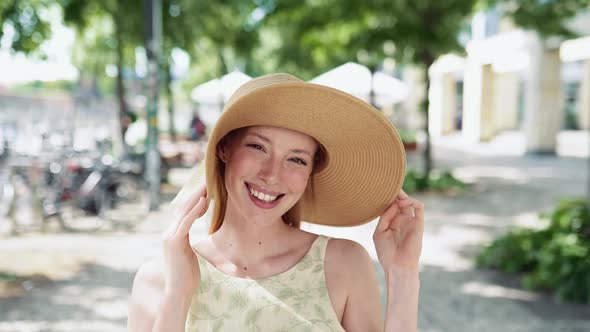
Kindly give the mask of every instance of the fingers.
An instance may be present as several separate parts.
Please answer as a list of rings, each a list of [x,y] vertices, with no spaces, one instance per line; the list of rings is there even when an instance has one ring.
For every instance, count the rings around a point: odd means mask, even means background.
[[[164,237],[171,236],[177,233],[179,227],[187,216],[199,203],[201,198],[206,202],[203,204],[207,205],[208,203],[206,198],[207,194],[206,184],[203,184],[199,189],[184,202],[179,206],[175,216],[174,220],[166,230],[163,235]],[[201,216],[202,214],[192,219],[191,223],[195,219]],[[206,205],[204,210],[207,210]]]
[[[422,202],[410,197],[398,201],[398,204],[404,213],[412,213],[413,216],[423,219],[424,208],[424,204]]]
[[[190,229],[195,220],[202,216],[205,213],[207,201],[205,197],[201,196],[196,204],[190,211],[181,221],[176,232],[177,235],[182,236],[188,235]]]
[[[399,198],[404,199],[409,198],[409,195],[406,193],[405,192],[403,189],[400,189],[400,192],[398,196]]]
[[[394,202],[395,203],[392,203],[380,217],[377,225],[375,231],[375,233],[383,232],[387,230],[389,227],[392,219],[398,214],[400,209],[399,209],[398,205]]]
[[[206,184],[203,184],[199,189],[184,202],[180,204],[179,210],[180,212],[179,217],[180,219],[184,217],[190,211],[192,207],[196,205],[200,197],[207,197],[207,191]]]

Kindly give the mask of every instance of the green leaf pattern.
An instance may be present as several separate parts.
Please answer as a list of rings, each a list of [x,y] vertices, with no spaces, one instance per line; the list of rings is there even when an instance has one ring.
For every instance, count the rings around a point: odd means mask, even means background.
[[[222,273],[201,257],[199,261],[202,281],[199,288],[193,297],[186,324],[186,331],[269,331],[273,332],[294,331],[316,332],[323,331],[344,331],[332,307],[327,291],[324,274],[324,254],[329,238],[319,235],[308,252],[293,268],[274,276],[260,279],[237,278]]]

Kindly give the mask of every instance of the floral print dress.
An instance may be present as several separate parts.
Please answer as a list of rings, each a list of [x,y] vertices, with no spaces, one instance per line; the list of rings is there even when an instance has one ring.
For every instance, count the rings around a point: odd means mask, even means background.
[[[271,332],[296,331],[314,332],[318,331],[344,331],[333,309],[326,285],[324,269],[324,257],[329,237],[318,236],[304,257],[294,266],[286,271],[272,277],[257,279],[247,279],[230,276],[221,272],[197,253],[201,272],[201,283],[192,300],[185,328],[186,332],[231,331],[267,331]]]

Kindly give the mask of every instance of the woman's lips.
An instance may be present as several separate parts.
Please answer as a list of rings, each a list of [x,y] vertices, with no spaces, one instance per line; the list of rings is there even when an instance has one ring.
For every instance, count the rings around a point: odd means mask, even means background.
[[[254,184],[246,182],[246,186],[247,186],[249,190],[251,188],[258,192],[266,194],[272,196],[278,196],[282,194],[283,193],[278,192],[270,191]]]
[[[250,190],[249,185],[247,182],[245,186],[248,195],[252,202],[258,207],[264,209],[270,209],[276,207],[284,196],[283,194],[277,194],[278,197],[273,201],[269,202],[261,200],[254,196],[252,194]],[[254,189],[257,191],[259,190]]]

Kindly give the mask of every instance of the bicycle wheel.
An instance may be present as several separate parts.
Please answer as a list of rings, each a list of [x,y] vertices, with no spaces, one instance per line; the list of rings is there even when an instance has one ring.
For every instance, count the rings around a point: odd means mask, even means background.
[[[107,186],[102,190],[98,196],[98,203],[99,215],[103,218],[113,222],[117,226],[123,226],[127,228],[133,228],[137,223],[146,219],[150,211],[150,205],[151,201],[149,188],[146,182],[137,177],[129,175],[123,175],[117,177]]]

